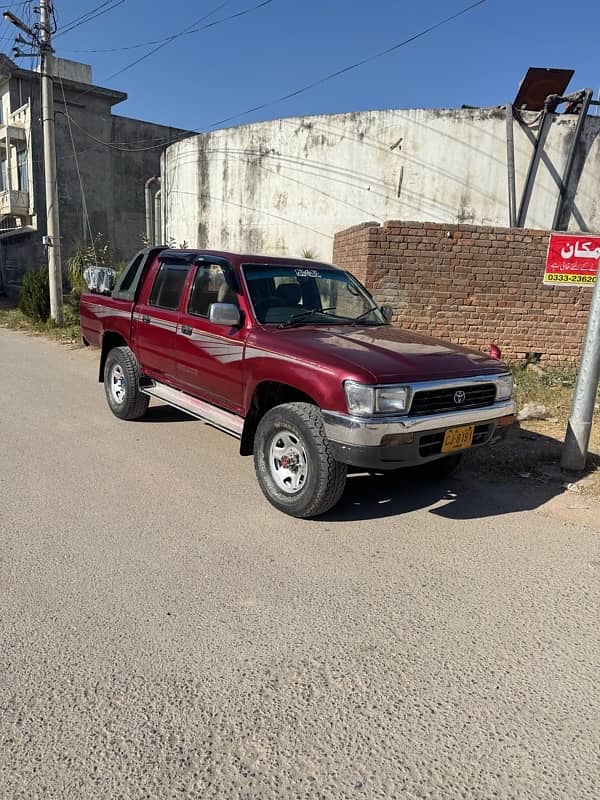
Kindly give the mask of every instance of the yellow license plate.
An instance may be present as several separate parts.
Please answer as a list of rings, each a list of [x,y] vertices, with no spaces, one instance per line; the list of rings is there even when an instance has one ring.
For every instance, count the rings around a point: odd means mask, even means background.
[[[446,453],[468,448],[472,446],[474,431],[474,426],[470,425],[446,430],[442,446],[442,452]]]

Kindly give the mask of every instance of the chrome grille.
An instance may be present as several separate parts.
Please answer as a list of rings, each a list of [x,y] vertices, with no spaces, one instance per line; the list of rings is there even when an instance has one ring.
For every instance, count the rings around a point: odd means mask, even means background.
[[[481,408],[495,403],[496,393],[496,387],[494,383],[482,383],[445,388],[417,391],[413,398],[410,411],[411,416],[421,416],[467,409]],[[460,403],[455,402],[455,396],[457,392],[464,393],[464,401]]]

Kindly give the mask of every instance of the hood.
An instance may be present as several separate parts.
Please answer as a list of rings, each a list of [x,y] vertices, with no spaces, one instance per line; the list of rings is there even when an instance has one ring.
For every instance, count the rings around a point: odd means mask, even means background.
[[[387,325],[386,326],[310,326],[273,330],[273,338],[277,343],[276,349],[313,362],[327,362],[330,366],[344,367],[369,373],[372,381],[376,383],[388,383],[466,377],[483,374],[496,374],[507,371],[504,364],[476,350]]]

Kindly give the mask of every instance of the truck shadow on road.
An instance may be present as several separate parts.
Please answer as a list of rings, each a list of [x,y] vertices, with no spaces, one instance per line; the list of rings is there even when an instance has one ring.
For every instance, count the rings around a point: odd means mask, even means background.
[[[373,475],[355,472],[349,476],[346,490],[339,504],[323,519],[344,521],[384,518],[427,509],[433,514],[450,519],[465,520],[534,510],[566,491],[568,483],[575,479],[562,473],[559,466],[561,442],[551,436],[515,429],[503,443],[494,447],[475,450],[467,455],[464,466],[451,478],[433,479],[425,475],[417,468]],[[596,463],[592,455],[591,462]]]
[[[338,506],[320,519],[334,521],[344,521],[386,518],[425,509],[438,516],[456,520],[476,519],[537,509],[553,498],[565,491],[564,483],[554,480],[543,481],[531,480],[510,480],[491,482],[487,476],[482,477],[470,469],[463,470],[454,477],[438,480],[420,477],[417,470],[406,471],[379,475],[353,474],[349,476],[346,490]]]

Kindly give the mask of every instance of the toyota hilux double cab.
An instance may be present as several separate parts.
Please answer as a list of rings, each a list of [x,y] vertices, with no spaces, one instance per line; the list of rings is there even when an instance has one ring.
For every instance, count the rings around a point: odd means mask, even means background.
[[[451,472],[465,450],[493,443],[515,420],[511,375],[501,362],[474,350],[430,338],[390,325],[391,309],[381,308],[351,272],[311,260],[245,255],[216,251],[153,247],[137,254],[110,292],[85,292],[81,298],[81,327],[84,343],[100,348],[99,374],[111,412],[121,419],[134,420],[143,417],[153,396],[239,439],[241,455],[253,455],[257,479],[266,498],[274,507],[294,517],[311,518],[330,510],[342,496],[349,467],[374,472],[428,464],[440,474]]]

